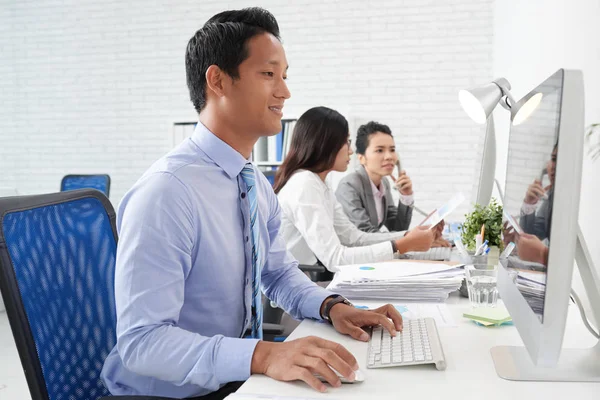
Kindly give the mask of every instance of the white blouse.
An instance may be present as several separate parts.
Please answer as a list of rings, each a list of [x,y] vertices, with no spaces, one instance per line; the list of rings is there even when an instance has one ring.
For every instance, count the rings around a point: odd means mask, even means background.
[[[319,260],[329,271],[336,271],[338,266],[353,264],[392,260],[394,256],[391,241],[403,237],[406,232],[382,233],[368,233],[361,231],[348,219],[333,192],[320,178],[317,174],[309,171],[302,170],[295,173],[279,193],[278,198],[283,211],[280,230],[287,244],[287,248],[301,264],[314,264]]]

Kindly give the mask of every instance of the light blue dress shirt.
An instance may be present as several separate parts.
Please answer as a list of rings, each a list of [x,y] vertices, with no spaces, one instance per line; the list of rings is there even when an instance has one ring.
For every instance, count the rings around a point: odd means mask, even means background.
[[[117,344],[105,361],[101,377],[113,395],[143,394],[181,398],[203,395],[215,391],[228,382],[246,380],[250,375],[251,361],[257,340],[240,338],[250,323],[252,272],[250,254],[251,250],[248,197],[240,173],[247,162],[245,158],[199,123],[192,137],[155,163],[124,197],[118,209],[117,222],[119,237],[116,262],[115,288],[117,315]],[[297,261],[288,253],[283,238],[279,233],[281,209],[267,178],[255,169],[258,200],[258,221],[260,232],[260,261],[263,292],[295,318],[320,319],[320,305],[332,293],[315,285],[299,270]]]

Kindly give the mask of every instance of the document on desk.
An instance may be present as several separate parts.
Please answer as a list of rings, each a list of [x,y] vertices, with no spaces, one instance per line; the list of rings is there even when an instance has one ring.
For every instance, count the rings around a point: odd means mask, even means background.
[[[225,398],[225,400],[316,400],[316,398],[308,397],[293,397],[274,395],[252,394],[242,394],[234,393]]]
[[[328,288],[351,299],[373,300],[420,301],[433,301],[442,302],[446,300],[450,292],[458,290],[464,277],[464,270],[461,265],[450,265],[442,263],[408,262],[383,262],[364,265],[356,265],[344,266],[337,272]]]
[[[546,287],[546,272],[528,271],[518,270],[517,287],[533,310],[534,312],[539,314],[543,313],[544,302]]]
[[[419,226],[424,225],[431,225],[432,227],[436,225],[440,222],[448,217],[460,204],[464,202],[465,198],[461,191],[452,197],[448,202],[432,212],[426,219],[419,224]]]
[[[421,278],[425,276],[433,278],[443,276],[457,269],[457,265],[451,265],[443,263],[400,262],[381,262],[377,263],[349,265],[340,267],[340,271],[335,274],[335,277],[342,281],[347,282],[386,281],[403,280],[407,278]]]
[[[522,280],[526,282],[527,281],[531,282],[538,285],[533,285],[536,286],[545,286],[546,284],[546,277],[547,277],[546,273],[541,272],[525,271],[518,271],[518,278],[522,278]]]
[[[435,320],[437,327],[453,327],[457,326],[453,318],[447,305],[443,303],[408,303],[402,305],[394,304],[394,307],[399,311],[405,321],[406,320],[424,318],[432,318]],[[373,303],[368,306],[357,303],[354,307],[361,309],[375,309],[384,305],[385,303]]]

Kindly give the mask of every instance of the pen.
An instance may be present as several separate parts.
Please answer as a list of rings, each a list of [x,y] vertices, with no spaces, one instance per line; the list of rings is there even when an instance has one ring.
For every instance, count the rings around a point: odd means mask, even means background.
[[[465,249],[461,239],[458,235],[454,238],[454,242],[458,250],[458,252],[462,254],[467,255],[468,253]]]
[[[476,256],[481,255],[482,255],[483,249],[486,244],[487,246],[488,241],[486,239],[477,249],[475,253]]]
[[[511,253],[515,247],[515,243],[511,242],[510,242],[500,256],[500,258],[507,258]]]

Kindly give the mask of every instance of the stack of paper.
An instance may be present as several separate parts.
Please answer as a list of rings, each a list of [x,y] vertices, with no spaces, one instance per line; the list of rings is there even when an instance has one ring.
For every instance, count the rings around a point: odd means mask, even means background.
[[[537,314],[543,314],[544,301],[546,286],[546,273],[531,271],[518,271],[517,286],[520,291],[532,309]]]
[[[385,262],[366,265],[352,265],[340,267],[328,288],[350,299],[374,300],[435,301],[441,302],[446,300],[451,292],[458,290],[464,277],[464,270],[462,265],[450,265],[439,263],[399,262]]]

